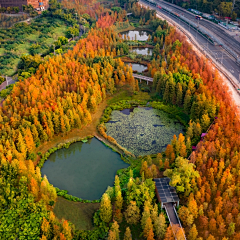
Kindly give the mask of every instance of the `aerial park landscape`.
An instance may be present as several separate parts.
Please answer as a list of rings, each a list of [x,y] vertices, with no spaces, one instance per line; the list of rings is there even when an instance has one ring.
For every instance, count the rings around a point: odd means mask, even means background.
[[[17,239],[66,240],[77,239],[96,240],[100,239],[119,240],[175,240],[236,240],[240,239],[240,137],[239,111],[225,80],[209,59],[199,55],[183,34],[165,20],[158,18],[155,10],[143,6],[136,0],[120,0],[99,2],[94,0],[64,0],[60,2],[51,0],[48,9],[30,23],[17,23],[8,29],[0,29],[0,53],[1,75],[17,76],[16,82],[1,92],[0,121],[0,239]],[[10,56],[16,60],[12,66],[3,56]],[[19,38],[24,29],[26,36]],[[44,23],[48,29],[44,34]],[[47,43],[41,38],[48,39]]]

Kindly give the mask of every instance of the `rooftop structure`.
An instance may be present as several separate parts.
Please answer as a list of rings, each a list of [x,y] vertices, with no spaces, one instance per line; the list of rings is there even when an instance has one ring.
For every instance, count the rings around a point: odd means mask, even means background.
[[[19,7],[20,11],[22,10],[22,5],[29,5],[31,4],[35,9],[40,8],[44,8],[45,10],[48,6],[48,0],[0,0],[0,7]]]
[[[167,178],[158,178],[154,179],[155,183],[156,191],[159,202],[161,202],[161,207],[163,207],[163,204],[168,203],[176,203],[178,207],[179,203],[179,199],[175,188],[169,185],[170,179],[170,178],[165,177]]]

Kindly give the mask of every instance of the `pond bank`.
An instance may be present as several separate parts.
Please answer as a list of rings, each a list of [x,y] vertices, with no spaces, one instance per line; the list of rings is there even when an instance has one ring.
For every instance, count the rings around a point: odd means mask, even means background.
[[[56,136],[55,136],[48,142],[42,144],[36,149],[35,153],[41,152],[43,154],[47,152],[50,149],[57,146],[58,144],[71,142],[75,140],[80,138],[84,138],[90,135],[96,135],[98,134],[97,130],[97,126],[99,122],[104,110],[107,106],[107,100],[106,98],[103,102],[98,105],[97,110],[93,115],[92,113],[92,121],[89,125],[85,126],[81,129],[73,129],[68,133],[64,135],[60,134]],[[37,166],[37,165],[40,160],[40,156],[37,156],[36,160],[34,161],[34,165]],[[111,96],[110,98],[107,99],[111,99]]]

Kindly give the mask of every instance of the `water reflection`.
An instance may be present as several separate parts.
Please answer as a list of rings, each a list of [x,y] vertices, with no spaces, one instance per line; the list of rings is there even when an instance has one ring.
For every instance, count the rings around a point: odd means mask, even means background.
[[[151,56],[153,51],[153,49],[149,48],[134,48],[129,52],[132,52],[138,54]]]
[[[135,63],[130,63],[132,64],[129,63],[128,65],[131,65],[134,72],[135,71],[136,71],[140,73],[144,72],[147,68],[147,66],[141,64]]]
[[[134,30],[136,31],[129,31],[121,33],[122,34],[122,38],[124,39],[128,39],[129,36],[130,39],[128,40],[135,40],[146,41],[148,39],[148,35],[150,34],[149,32],[140,30],[141,31]]]
[[[50,183],[59,188],[64,190],[68,190],[68,193],[74,196],[90,200],[99,199],[102,195],[108,186],[112,186],[114,182],[114,178],[117,170],[119,169],[128,167],[129,165],[122,161],[119,154],[114,152],[95,138],[94,138],[86,143],[77,142],[70,145],[68,149],[63,148],[50,155],[49,160],[51,161],[46,161],[41,171],[43,176],[46,175]]]

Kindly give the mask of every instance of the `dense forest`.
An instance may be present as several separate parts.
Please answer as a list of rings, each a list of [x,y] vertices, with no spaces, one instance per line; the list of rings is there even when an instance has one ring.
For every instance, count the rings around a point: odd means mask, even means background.
[[[237,16],[239,19],[240,15],[240,1],[236,0],[232,1],[232,0],[227,1],[217,0],[207,0],[209,1],[201,0],[196,0],[198,1],[192,0],[187,0],[189,1],[181,0],[165,0],[167,1],[172,3],[172,2],[187,9],[190,8],[196,9],[202,12],[211,14],[214,12],[219,14],[219,16],[226,17],[230,17],[234,20],[236,20]]]
[[[40,145],[49,143],[56,135],[65,136],[74,129],[86,127],[92,120],[92,115],[104,99],[115,94],[122,86],[127,87],[133,94],[139,91],[138,81],[133,78],[131,67],[124,64],[119,56],[128,52],[128,39],[122,40],[115,31],[116,20],[123,20],[124,12],[111,14],[105,13],[100,16],[96,25],[88,33],[87,38],[80,39],[73,49],[59,55],[40,61],[31,77],[20,80],[14,87],[10,95],[4,100],[0,109],[0,154],[1,158],[0,173],[0,235],[2,239],[88,239],[121,239],[128,240],[137,238],[146,239],[174,239],[173,230],[178,240],[183,239],[182,231],[170,227],[166,220],[166,216],[157,203],[153,178],[165,169],[164,175],[171,178],[171,185],[175,186],[181,199],[181,206],[178,212],[188,240],[204,239],[211,240],[223,239],[236,240],[240,238],[239,187],[239,171],[240,125],[237,109],[223,81],[217,71],[213,71],[211,62],[196,55],[184,36],[165,22],[156,18],[155,12],[143,8],[134,1],[129,1],[126,5],[136,18],[141,16],[152,31],[148,41],[154,44],[154,58],[148,64],[147,74],[154,79],[152,88],[155,93],[155,101],[151,103],[153,107],[160,108],[162,104],[168,108],[176,106],[178,110],[189,116],[189,121],[186,134],[173,137],[165,152],[158,153],[156,157],[146,156],[134,162],[129,168],[121,170],[115,178],[114,188],[102,196],[99,210],[94,215],[94,231],[76,230],[73,224],[65,220],[58,220],[52,210],[57,198],[56,190],[48,181],[46,177],[42,178],[40,168],[36,166],[37,155],[36,150]],[[112,143],[116,141],[105,134],[104,125],[99,125],[99,132]],[[58,14],[58,8],[51,8],[51,14]],[[208,131],[207,135],[200,141],[201,133]],[[192,146],[196,146],[196,151],[192,152]],[[105,111],[103,118],[110,114]],[[191,153],[190,160],[186,159]]]

